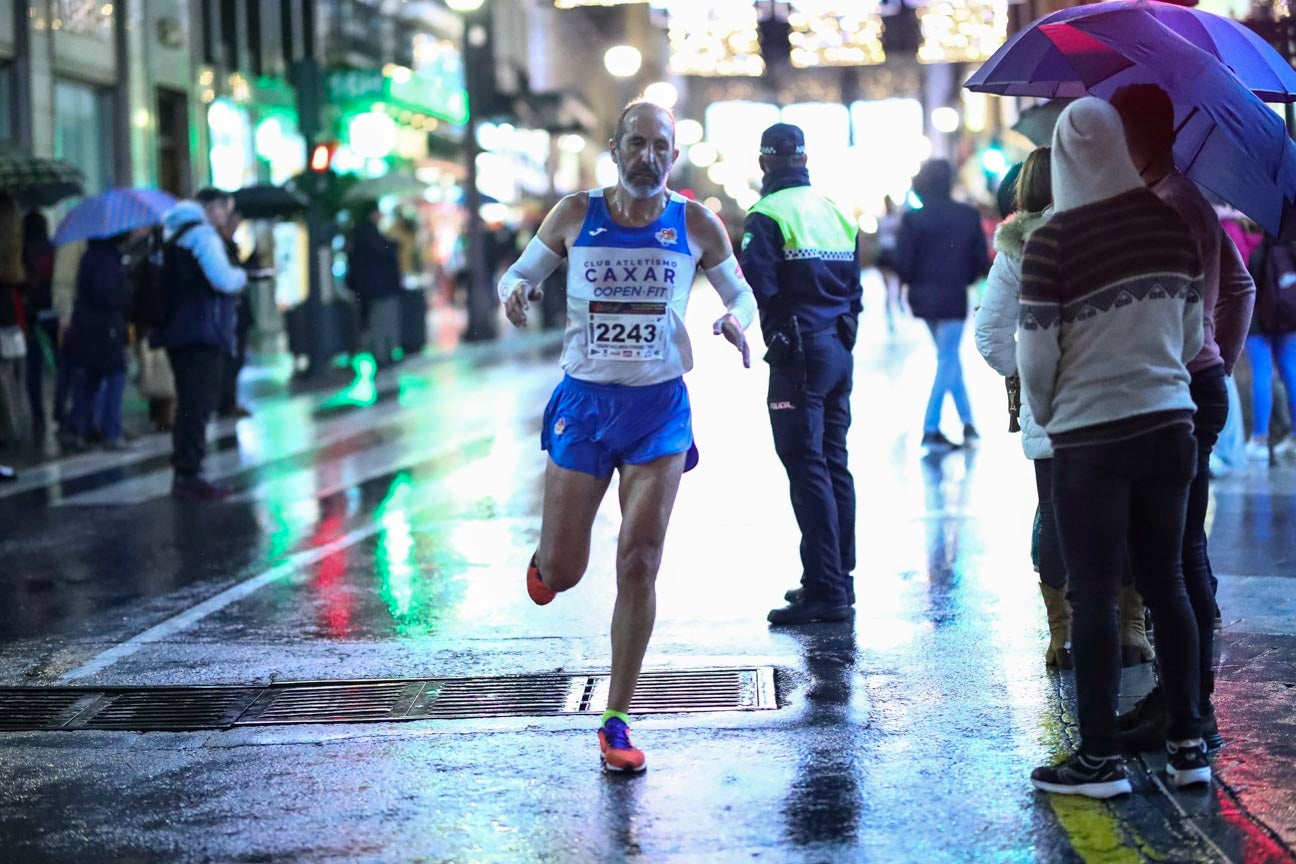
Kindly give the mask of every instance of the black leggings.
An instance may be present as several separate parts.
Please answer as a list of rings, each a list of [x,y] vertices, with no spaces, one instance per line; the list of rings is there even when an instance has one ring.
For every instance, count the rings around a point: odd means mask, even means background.
[[[1119,754],[1115,717],[1121,676],[1118,618],[1118,595],[1127,559],[1132,562],[1136,586],[1151,610],[1158,638],[1161,679],[1171,712],[1170,738],[1177,741],[1201,737],[1197,627],[1185,588],[1180,559],[1190,483],[1195,473],[1196,443],[1186,423],[1155,431],[1125,441],[1057,449],[1053,467],[1054,502],[1073,613],[1073,645],[1082,747],[1090,755],[1107,756]]]
[[[1067,582],[1066,570],[1062,555],[1053,501],[1053,459],[1035,459],[1034,466],[1039,506],[1038,568],[1040,580],[1049,587],[1063,589]]]

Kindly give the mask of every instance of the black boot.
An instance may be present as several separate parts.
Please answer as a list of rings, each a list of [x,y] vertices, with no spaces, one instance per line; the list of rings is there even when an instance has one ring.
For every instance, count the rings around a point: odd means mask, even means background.
[[[804,587],[798,587],[785,592],[784,598],[787,603],[794,604],[800,602],[804,594]],[[854,606],[856,601],[852,582],[848,595],[848,602],[850,606]]]
[[[817,623],[837,622],[848,619],[853,613],[852,606],[834,601],[824,601],[808,599],[803,597],[783,608],[772,610],[767,617],[770,624],[777,626],[794,626]]]

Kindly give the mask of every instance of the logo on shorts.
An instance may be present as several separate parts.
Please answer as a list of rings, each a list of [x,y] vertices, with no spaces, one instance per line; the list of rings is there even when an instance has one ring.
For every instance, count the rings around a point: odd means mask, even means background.
[[[559,418],[554,425],[554,433],[557,437],[563,435],[567,426],[565,418]]]
[[[658,242],[664,245],[674,245],[677,241],[677,231],[673,228],[664,228],[656,233],[655,237]]]
[[[795,405],[789,401],[777,401],[769,403],[769,410],[774,411],[795,410]]]

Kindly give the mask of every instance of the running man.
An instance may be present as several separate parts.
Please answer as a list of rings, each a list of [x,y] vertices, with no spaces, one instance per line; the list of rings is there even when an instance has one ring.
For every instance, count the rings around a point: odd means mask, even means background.
[[[551,211],[518,261],[504,274],[497,289],[514,326],[526,326],[530,305],[543,299],[539,285],[568,258],[568,320],[561,363],[566,374],[546,407],[541,445],[548,453],[540,543],[525,576],[529,597],[540,606],[579,583],[588,565],[593,521],[615,470],[620,472],[619,498],[623,517],[617,548],[617,593],[611,629],[612,652],[610,694],[598,736],[604,770],[639,772],[646,766],[644,754],[632,746],[628,734],[628,713],[655,618],[655,584],[669,519],[682,474],[697,464],[688,394],[682,376],[692,368],[692,350],[685,326],[686,307],[697,270],[704,272],[728,308],[712,329],[738,348],[745,368],[751,365],[745,333],[755,314],[755,299],[739,269],[724,227],[709,210],[665,188],[678,154],[673,114],[650,103],[636,101],[624,108],[609,146],[620,176],[617,186],[567,196]]]

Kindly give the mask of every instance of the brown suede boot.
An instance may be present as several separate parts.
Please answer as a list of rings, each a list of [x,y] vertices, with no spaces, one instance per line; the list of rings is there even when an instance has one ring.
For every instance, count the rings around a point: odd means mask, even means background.
[[[1143,600],[1133,585],[1122,585],[1119,597],[1119,626],[1122,666],[1128,668],[1155,660],[1155,654],[1146,632]]]
[[[1045,606],[1050,634],[1050,643],[1045,656],[1046,667],[1062,670],[1069,670],[1073,668],[1071,649],[1071,608],[1064,589],[1055,588],[1041,582],[1040,587]]]

